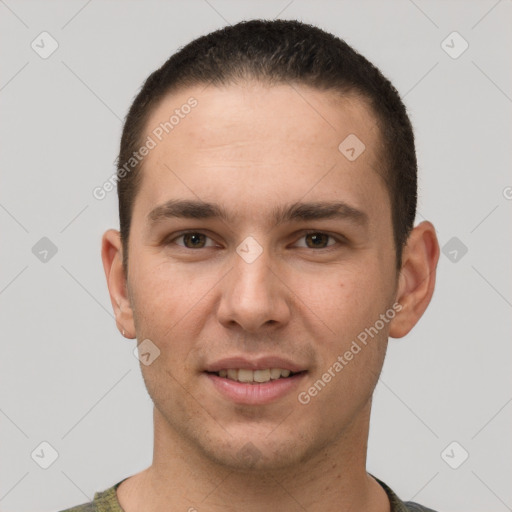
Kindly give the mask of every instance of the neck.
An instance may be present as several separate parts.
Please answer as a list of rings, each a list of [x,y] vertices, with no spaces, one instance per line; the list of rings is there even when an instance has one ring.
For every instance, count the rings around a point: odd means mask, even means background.
[[[155,436],[153,464],[144,471],[126,480],[118,489],[118,499],[125,512],[131,512],[141,508],[153,512],[166,511],[170,509],[204,512],[236,511],[253,512],[264,510],[297,511],[327,511],[361,510],[381,512],[389,512],[389,502],[384,490],[366,471],[366,458],[370,404],[336,441],[315,452],[313,456],[292,467],[263,471],[241,471],[219,464],[193,446],[170,427],[158,410],[154,408],[154,430]]]

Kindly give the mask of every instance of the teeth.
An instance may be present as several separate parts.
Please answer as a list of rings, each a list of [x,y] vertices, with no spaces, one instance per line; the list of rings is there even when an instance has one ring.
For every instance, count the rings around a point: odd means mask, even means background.
[[[265,369],[267,370],[257,370],[253,372],[253,378],[255,382],[263,383],[264,382],[268,382],[271,378],[270,373],[270,369]]]
[[[291,371],[286,369],[272,368],[271,369],[257,370],[254,371],[249,369],[233,369],[221,370],[216,373],[221,377],[246,383],[263,383],[282,378],[290,377]]]
[[[287,370],[282,370],[275,368],[274,368],[270,370],[270,378],[274,380],[280,378],[281,376],[281,371],[285,371]]]
[[[251,382],[254,380],[253,377],[254,373],[252,370],[240,369],[238,371],[238,381],[243,382]]]

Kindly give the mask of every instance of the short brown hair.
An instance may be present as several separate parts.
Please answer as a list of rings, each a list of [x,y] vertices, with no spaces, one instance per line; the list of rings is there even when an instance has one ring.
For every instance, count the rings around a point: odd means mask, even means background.
[[[273,84],[290,82],[307,85],[323,90],[333,90],[343,94],[354,93],[367,100],[375,115],[384,149],[384,178],[390,195],[397,268],[401,267],[402,251],[415,221],[417,198],[417,166],[413,130],[404,105],[397,91],[376,67],[342,40],[316,27],[293,20],[250,20],[229,26],[193,40],[170,57],[162,66],[148,77],[132,104],[125,120],[117,163],[117,170],[120,230],[123,249],[123,264],[126,272],[128,265],[128,242],[134,201],[141,182],[141,163],[128,172],[122,167],[142,145],[148,119],[163,97],[173,91],[200,84],[225,85],[248,79],[254,79]]]

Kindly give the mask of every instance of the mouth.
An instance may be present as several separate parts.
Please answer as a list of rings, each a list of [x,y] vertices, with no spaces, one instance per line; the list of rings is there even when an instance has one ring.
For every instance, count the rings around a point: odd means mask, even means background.
[[[243,368],[228,368],[213,372],[207,372],[208,374],[217,376],[221,378],[247,384],[262,384],[278,380],[290,378],[300,374],[305,373],[305,371],[293,372],[289,369],[275,368],[271,368],[254,370]]]
[[[260,406],[278,402],[284,399],[290,399],[296,393],[301,381],[306,377],[308,371],[283,361],[269,361],[265,364],[237,360],[238,364],[225,361],[207,369],[203,373],[207,378],[208,384],[223,401],[238,405]],[[278,362],[287,367],[283,369]]]
[[[297,389],[300,383],[308,373],[307,366],[277,355],[261,355],[257,357],[247,358],[246,355],[241,354],[224,358],[208,364],[203,368],[203,373],[207,378],[208,386],[213,388],[214,392],[224,400],[239,405],[263,405],[273,403],[283,399],[289,399]]]

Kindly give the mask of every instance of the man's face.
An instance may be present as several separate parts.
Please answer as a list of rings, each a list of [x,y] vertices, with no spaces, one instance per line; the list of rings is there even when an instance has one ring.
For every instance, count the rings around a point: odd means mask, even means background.
[[[134,205],[129,248],[128,284],[138,341],[149,339],[161,352],[151,364],[141,366],[147,389],[155,404],[159,431],[217,462],[239,469],[254,467],[279,469],[304,460],[341,439],[365,439],[371,396],[384,360],[389,324],[379,320],[395,303],[397,280],[389,195],[379,173],[379,137],[374,118],[361,100],[294,85],[267,86],[251,83],[223,88],[190,88],[168,96],[151,115],[146,132],[158,143],[144,160],[143,180]],[[196,218],[170,215],[171,209],[150,213],[170,200],[208,203],[225,212],[225,218],[195,214]],[[199,102],[160,142],[152,133],[192,96]],[[292,369],[292,375],[264,383],[241,383],[224,376],[227,369],[231,378],[267,380],[271,368]],[[362,146],[338,146],[352,133],[366,146],[354,161]],[[337,215],[325,215],[325,204],[344,203]],[[295,205],[295,215],[275,217]],[[312,204],[309,208],[296,207],[303,203]]]

